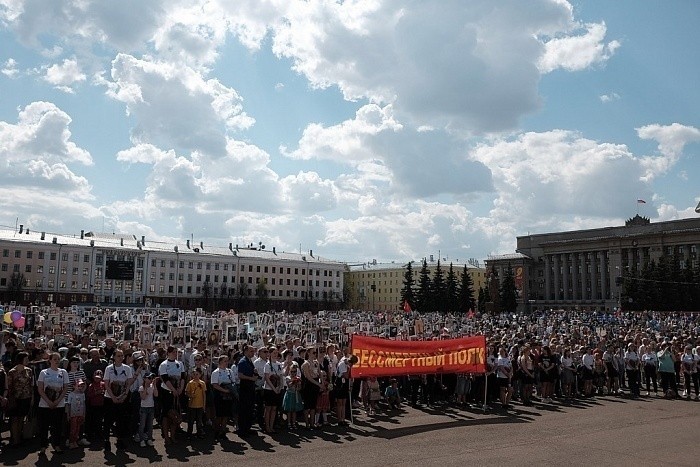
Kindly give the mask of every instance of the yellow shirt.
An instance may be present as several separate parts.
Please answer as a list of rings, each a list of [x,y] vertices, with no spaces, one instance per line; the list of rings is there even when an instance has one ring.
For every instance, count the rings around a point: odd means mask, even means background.
[[[204,380],[196,381],[194,379],[189,381],[186,387],[185,392],[189,399],[189,408],[204,408],[205,404],[205,395],[206,385]]]

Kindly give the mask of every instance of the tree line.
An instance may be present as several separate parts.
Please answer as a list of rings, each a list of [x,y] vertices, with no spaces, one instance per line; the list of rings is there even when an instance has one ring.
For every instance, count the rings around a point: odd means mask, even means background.
[[[471,310],[476,312],[476,305],[473,281],[465,264],[460,277],[451,263],[445,272],[439,259],[434,273],[431,277],[426,258],[424,259],[419,273],[417,283],[414,278],[412,262],[407,263],[405,268],[403,284],[401,291],[401,302],[399,306],[403,309],[407,303],[411,310],[416,310],[422,312],[432,312],[467,313]]]
[[[637,311],[645,310],[674,311],[678,310],[689,311],[700,311],[700,265],[693,268],[690,261],[686,262],[685,266],[681,268],[681,259],[679,255],[664,255],[658,261],[654,260],[645,263],[641,269],[634,266],[624,272],[623,276],[617,279],[622,282],[621,305],[624,310]]]

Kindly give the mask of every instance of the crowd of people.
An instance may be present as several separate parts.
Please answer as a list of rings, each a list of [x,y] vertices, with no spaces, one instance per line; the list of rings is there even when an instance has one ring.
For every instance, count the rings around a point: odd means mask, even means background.
[[[338,331],[310,339],[271,332],[233,343],[211,339],[210,332],[191,336],[188,343],[159,340],[149,343],[107,336],[87,323],[59,343],[34,332],[3,331],[0,347],[0,434],[8,439],[1,449],[12,449],[24,445],[37,448],[43,457],[51,445],[53,456],[67,450],[96,445],[107,451],[129,449],[154,449],[156,425],[166,446],[201,437],[218,442],[232,431],[244,438],[258,431],[273,437],[281,430],[325,430],[331,423],[342,430],[352,418],[352,410],[372,419],[380,410],[399,418],[401,405],[450,405],[507,411],[517,404],[565,404],[575,400],[602,396],[655,397],[699,400],[700,314],[643,312],[589,313],[550,310],[521,314],[455,316],[440,314],[400,313],[334,312],[340,323]],[[344,339],[331,339],[348,331],[396,339],[446,339],[468,335],[485,335],[487,344],[486,374],[416,374],[392,378],[352,379],[351,368],[357,361]],[[276,316],[273,322],[297,322],[298,316]]]

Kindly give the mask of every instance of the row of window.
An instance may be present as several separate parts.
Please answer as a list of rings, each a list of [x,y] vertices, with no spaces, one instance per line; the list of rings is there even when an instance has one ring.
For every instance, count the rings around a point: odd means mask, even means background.
[[[69,253],[65,252],[61,254],[61,261],[68,261],[69,257]],[[4,258],[10,257],[10,249],[3,249],[2,256]],[[73,262],[80,262],[80,253],[73,253]],[[22,250],[14,250],[14,258],[21,258]],[[57,258],[57,252],[50,252],[50,260],[55,261]],[[26,259],[33,259],[33,251],[29,250],[26,253]],[[90,254],[83,254],[83,262],[90,262]],[[41,251],[38,254],[38,259],[42,260],[45,259],[45,252]]]

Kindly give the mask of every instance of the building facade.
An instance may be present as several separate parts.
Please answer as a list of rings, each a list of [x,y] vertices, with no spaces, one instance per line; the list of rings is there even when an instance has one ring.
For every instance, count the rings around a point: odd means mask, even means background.
[[[654,223],[638,215],[626,222],[624,226],[532,235],[517,237],[517,253],[509,255],[491,256],[486,260],[487,270],[493,269],[499,278],[508,267],[513,268],[519,297],[519,311],[531,309],[568,309],[612,311],[619,307],[622,293],[621,278],[630,270],[640,271],[643,266],[664,256],[678,256],[681,267],[697,267],[700,247],[700,218],[693,218]]]
[[[368,263],[349,266],[345,277],[348,308],[379,311],[395,311],[401,309],[401,290],[403,286],[406,264],[369,262]],[[478,299],[478,290],[486,283],[485,269],[467,265],[468,272],[471,276],[475,294],[474,299]],[[414,282],[417,285],[422,262],[414,261],[412,266]],[[452,266],[459,284],[465,264],[453,264]],[[432,279],[437,268],[437,261],[432,260],[428,262],[428,269]],[[445,278],[451,264],[440,264]]]
[[[0,302],[14,301],[20,304],[44,304],[55,303],[60,306],[83,303],[186,307],[209,305],[213,310],[228,305],[257,301],[274,308],[292,311],[303,308],[338,308],[343,300],[344,264],[316,256],[310,250],[308,254],[286,253],[251,245],[243,247],[231,244],[226,247],[212,246],[187,240],[177,244],[157,242],[125,234],[100,234],[89,232],[74,236],[31,232],[21,227],[16,230],[0,230]]]

